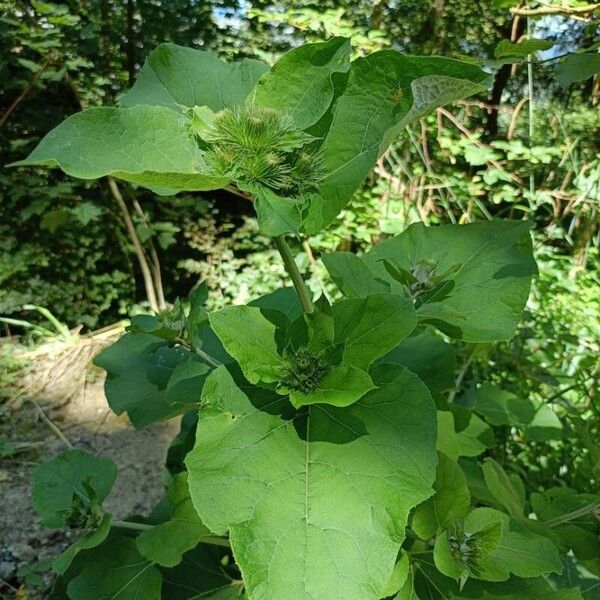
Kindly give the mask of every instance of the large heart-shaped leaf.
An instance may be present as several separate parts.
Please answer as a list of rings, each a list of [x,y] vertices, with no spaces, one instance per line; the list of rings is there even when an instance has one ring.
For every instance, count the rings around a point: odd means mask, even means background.
[[[269,67],[259,60],[245,59],[239,62],[226,63],[210,53],[169,43],[165,43],[158,46],[147,58],[133,87],[120,98],[120,104],[124,106],[145,105],[162,106],[178,111],[185,108],[206,106],[215,111],[228,107],[242,104],[261,76]]]
[[[255,104],[277,110],[288,115],[298,129],[305,129],[316,123],[328,109],[334,96],[334,85],[332,78],[334,74],[348,71],[351,50],[349,38],[335,37],[328,41],[306,44],[293,49],[283,55],[259,81],[249,100]]]
[[[423,116],[437,107],[485,90],[490,82],[490,76],[475,65],[445,58],[407,56],[391,50],[384,50],[353,61],[344,93],[338,98],[334,106],[332,123],[321,147],[326,175],[320,185],[321,200],[315,197],[308,214],[305,228],[308,233],[317,232],[331,222],[348,201],[375,164],[377,159],[410,122]]]
[[[359,286],[346,282],[340,289],[358,294],[368,289],[364,281],[370,277],[376,285],[386,284],[393,292],[413,295],[420,321],[431,323],[449,336],[471,342],[482,342],[510,339],[522,314],[529,292],[531,278],[537,272],[533,257],[528,222],[501,220],[465,225],[447,225],[428,227],[420,223],[414,224],[401,234],[385,241],[361,258],[364,267],[360,271],[361,282]],[[341,268],[340,264],[349,263],[343,256],[341,260],[325,260],[326,267],[333,265],[333,277],[338,280],[353,276],[357,269]]]
[[[215,533],[222,534],[229,530],[230,540],[250,597],[256,600],[343,598],[347,600],[379,600],[390,578],[402,540],[410,509],[431,495],[435,472],[435,407],[427,389],[408,369],[392,366],[372,368],[371,375],[379,387],[348,408],[314,405],[295,413],[286,399],[265,390],[238,383],[225,367],[220,367],[210,375],[205,387],[195,447],[186,460],[192,500],[203,522]]]
[[[228,183],[228,178],[208,173],[197,144],[192,135],[187,118],[169,109],[158,106],[135,106],[130,108],[94,108],[72,115],[46,135],[26,159],[13,164],[17,166],[28,165],[39,165],[59,167],[68,174],[83,179],[93,179],[108,175],[130,182],[165,191],[182,190],[209,190],[221,188]]]

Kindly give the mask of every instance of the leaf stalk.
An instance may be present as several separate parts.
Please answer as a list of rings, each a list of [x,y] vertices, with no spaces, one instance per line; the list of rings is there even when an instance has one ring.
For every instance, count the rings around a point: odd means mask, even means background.
[[[127,529],[141,531],[145,531],[153,529],[154,525],[143,523],[124,521],[114,521],[113,526],[117,528]],[[200,543],[220,546],[225,547],[230,547],[230,543],[228,539],[216,536],[205,536],[200,539]]]

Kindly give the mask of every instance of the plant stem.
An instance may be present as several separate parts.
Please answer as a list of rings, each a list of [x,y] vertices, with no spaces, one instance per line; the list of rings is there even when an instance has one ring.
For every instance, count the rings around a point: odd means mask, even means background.
[[[590,504],[582,507],[569,513],[564,514],[549,520],[544,523],[550,527],[555,527],[564,523],[567,523],[571,521],[587,515],[594,512],[600,508],[600,502],[594,502]]]
[[[152,529],[154,525],[142,523],[125,521],[114,521],[112,524],[114,527],[133,530],[144,531]],[[220,546],[225,547],[231,547],[228,539],[216,536],[206,536],[199,539],[200,543]]]
[[[304,312],[311,313],[315,310],[308,290],[292,254],[290,247],[282,236],[278,236],[274,238],[274,243],[282,258],[286,269],[292,280]]]
[[[142,523],[133,522],[125,521],[113,521],[112,526],[119,528],[143,531],[149,530],[153,528],[153,525]]]

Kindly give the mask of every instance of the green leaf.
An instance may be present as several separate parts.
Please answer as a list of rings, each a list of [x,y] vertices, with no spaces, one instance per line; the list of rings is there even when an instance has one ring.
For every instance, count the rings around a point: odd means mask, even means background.
[[[363,298],[373,294],[389,292],[389,286],[384,282],[376,280],[374,275],[362,260],[354,254],[349,252],[336,252],[322,256],[322,260],[333,281],[344,295],[349,298]]]
[[[409,557],[407,553],[403,552],[400,557],[400,558],[396,563],[389,581],[383,592],[383,596],[387,597],[398,593],[408,579],[410,566],[409,561]]]
[[[97,220],[104,212],[102,208],[92,202],[85,201],[71,209],[71,213],[75,216],[80,223],[85,226],[91,222]]]
[[[252,383],[264,382],[269,383],[277,381],[284,363],[283,358],[279,355],[275,336],[276,326],[267,319],[258,307],[240,306],[231,306],[210,314],[209,318],[211,326],[223,344],[226,350],[239,364],[246,378]]]
[[[513,43],[506,39],[501,40],[496,47],[494,51],[494,55],[496,59],[511,58],[518,59],[514,61],[519,63],[519,59],[524,59],[529,55],[539,51],[548,50],[554,46],[554,42],[547,40],[531,38],[529,39],[524,39],[516,43]]]
[[[155,526],[151,529],[141,533],[136,540],[137,551],[144,557],[155,563],[167,567],[173,567],[180,563],[185,552],[192,549],[200,542],[203,537],[210,535],[210,531],[202,522],[193,507],[189,493],[187,473],[180,473],[174,477],[168,491],[168,499],[172,509],[170,520]]]
[[[465,456],[470,457],[477,456],[484,452],[487,447],[491,447],[494,441],[492,429],[475,415],[471,415],[468,426],[464,429],[456,433],[456,431],[453,413],[448,411],[438,411],[437,415],[438,431],[437,449],[445,454],[453,460],[457,460],[459,456]]]
[[[553,439],[560,439],[563,435],[563,425],[553,408],[551,404],[540,404],[536,410],[534,418],[531,421],[524,429],[524,434],[527,439],[533,441],[547,441]]]
[[[454,387],[454,375],[456,368],[456,359],[454,351],[451,345],[443,340],[438,334],[428,328],[414,332],[382,358],[379,362],[401,365],[406,367],[420,377],[434,395],[443,393]]]
[[[477,599],[482,600],[582,600],[581,593],[575,588],[554,590],[543,577],[525,579],[512,576],[509,580],[499,583],[486,582],[470,579],[461,593],[451,597],[457,600]]]
[[[302,222],[302,199],[283,197],[276,194],[266,188],[262,188],[256,192],[255,201],[255,209],[257,213],[259,226],[261,232],[270,237],[276,237],[285,234],[298,232]]]
[[[573,596],[576,600],[597,600],[598,590],[600,587],[600,578],[589,570],[570,555],[562,556],[564,571],[561,575],[552,574],[548,577],[554,586],[560,590],[554,593],[558,594],[565,593],[565,599],[570,597],[566,596],[566,588],[575,585],[580,592]],[[556,596],[562,600],[563,596]]]
[[[479,503],[494,505],[495,500],[486,486],[485,479],[479,463],[475,460],[468,458],[460,458],[459,463],[466,478],[471,497]]]
[[[373,368],[373,379],[379,387],[346,409],[317,404],[298,414],[288,414],[286,400],[264,389],[238,386],[224,366],[214,371],[205,387],[195,449],[187,457],[191,497],[201,518],[214,533],[223,534],[228,528],[231,544],[251,598],[343,598],[347,600],[379,600],[391,576],[404,533],[409,510],[429,496],[435,476],[435,408],[426,387],[409,371],[390,366]]]
[[[360,298],[345,299],[335,303],[332,307],[335,334],[333,342],[343,344],[343,361],[364,370],[375,360],[384,355],[412,332],[416,324],[416,315],[411,301],[399,295],[385,294],[378,294]]]
[[[162,579],[160,571],[149,561],[144,560],[137,551],[135,541],[129,538],[110,536],[107,541],[97,548],[93,555],[93,559],[89,560],[82,572],[70,582],[67,588],[69,599],[74,600],[141,600],[160,600]]]
[[[532,254],[528,223],[515,221],[490,221],[465,225],[445,225],[429,228],[420,223],[412,225],[401,234],[385,241],[364,256],[363,260],[376,277],[389,282],[392,291],[405,291],[403,286],[390,277],[381,261],[386,260],[398,267],[421,274],[423,281],[422,287],[411,290],[416,298],[426,297],[417,310],[420,320],[431,323],[451,337],[471,342],[481,342],[510,339],[520,318],[528,296],[531,279],[536,272],[536,267]],[[429,294],[437,277],[450,283],[448,292]]]
[[[349,39],[335,37],[325,42],[304,44],[285,53],[259,81],[253,93],[250,97],[250,101],[258,105],[273,109],[290,116],[298,129],[306,129],[317,122],[329,108],[334,96],[334,86],[332,79],[334,74],[348,71],[351,49]]]
[[[555,65],[555,78],[561,87],[567,87],[574,83],[587,80],[595,74],[600,72],[600,54],[595,51],[593,52],[575,53],[567,56]]]
[[[352,62],[346,89],[334,105],[332,123],[321,147],[326,175],[320,184],[320,193],[326,200],[322,205],[312,209],[315,214],[306,233],[315,233],[330,223],[345,205],[376,163],[377,159],[409,123],[425,115],[437,107],[485,90],[490,82],[490,76],[477,66],[445,58],[407,56],[392,50],[383,50]]]
[[[508,579],[509,573],[502,570],[489,569],[487,559],[498,546],[503,535],[503,520],[499,518],[494,519],[490,518],[485,524],[480,520],[466,518],[463,527],[451,529],[440,534],[435,541],[434,554],[435,565],[441,573],[461,583],[461,587],[470,576],[497,581]],[[473,515],[478,514],[474,510]]]
[[[525,490],[522,482],[517,476],[509,477],[504,468],[491,458],[486,458],[483,464],[482,468],[486,484],[491,494],[508,512],[515,519],[523,519],[525,499]]]
[[[54,210],[50,210],[43,215],[40,221],[40,227],[43,229],[48,231],[53,234],[59,229],[71,221],[72,212],[65,208],[62,208]]]
[[[179,346],[171,347],[166,340],[155,335],[130,331],[95,357],[94,364],[107,371],[105,391],[109,405],[117,415],[126,412],[133,425],[139,429],[157,421],[168,419],[193,409],[197,408],[203,383],[210,369],[203,363],[197,355]]]
[[[493,446],[495,441],[492,429],[481,419],[476,415],[472,414],[469,421],[468,426],[464,429],[456,433],[459,455],[471,457],[480,455],[485,449]]]
[[[100,521],[101,516],[97,511],[110,491],[117,475],[117,469],[112,460],[96,457],[79,450],[68,450],[52,459],[37,466],[32,473],[32,499],[33,507],[41,518],[42,525],[53,528],[61,527],[67,524],[76,527],[95,525],[94,520]]]
[[[438,537],[434,553],[436,564],[440,570],[450,577],[464,580],[466,575],[492,581],[506,581],[511,573],[520,577],[535,577],[552,572],[561,572],[562,568],[556,547],[549,539],[533,532],[525,525],[514,520],[504,513],[486,507],[474,509],[465,519],[461,530],[455,534],[446,532]]]
[[[476,393],[476,403],[474,407],[475,411],[485,418],[488,423],[495,426],[504,425],[509,425],[522,426],[531,422],[534,418],[537,410],[528,398],[520,398],[509,392],[501,389],[491,384],[483,383]]]
[[[438,462],[434,486],[435,494],[415,509],[412,516],[411,527],[420,538],[428,540],[441,530],[447,527],[468,513],[470,505],[470,495],[465,476],[458,464],[442,453],[438,453]]]
[[[581,560],[590,560],[600,556],[600,520],[596,514],[600,507],[600,496],[592,494],[579,494],[573,490],[565,487],[557,487],[546,490],[543,494],[537,493],[532,493],[530,499],[533,510],[540,520],[548,524],[558,536],[561,545],[567,550],[572,550],[576,557]]]
[[[182,418],[179,432],[173,440],[168,448],[166,462],[165,466],[172,475],[185,471],[184,459],[188,452],[192,449],[195,442],[195,433],[197,425],[197,411],[185,413]]]
[[[125,106],[143,105],[162,106],[177,111],[187,108],[206,106],[215,111],[242,104],[261,76],[269,68],[265,63],[252,59],[245,59],[239,62],[226,63],[210,53],[163,42],[147,58],[133,87],[120,98],[120,105]]]
[[[231,566],[232,561],[224,562],[229,558],[223,548],[201,544],[195,549],[185,554],[181,563],[174,568],[162,569],[163,576],[162,599],[168,600],[238,600],[244,597],[243,590],[243,583],[239,578],[239,572]]]
[[[465,160],[471,165],[476,166],[486,165],[487,163],[501,158],[499,154],[492,149],[487,147],[473,144],[469,143],[465,148],[464,153]]]
[[[250,302],[248,306],[253,306],[259,308],[265,314],[274,311],[279,314],[286,318],[278,323],[282,327],[287,327],[303,315],[303,310],[298,298],[298,295],[293,287],[280,288],[268,294],[262,296]],[[271,322],[277,322],[277,318],[270,317]]]
[[[112,515],[106,512],[97,528],[86,533],[72,544],[55,559],[52,565],[53,570],[59,574],[64,574],[71,565],[75,557],[82,551],[94,548],[105,541],[110,532],[110,528],[112,520]]]
[[[83,179],[95,179],[108,175],[155,189],[199,191],[223,188],[228,182],[228,178],[208,173],[197,144],[192,135],[187,118],[166,108],[157,106],[135,106],[130,108],[92,108],[71,116],[46,135],[26,160],[15,162],[12,166],[41,165],[60,168],[69,175]]]
[[[482,508],[474,510],[472,514],[478,512],[477,517],[482,522],[486,522],[501,515],[504,519],[504,533],[497,547],[487,559],[486,570],[505,571],[520,577],[533,577],[552,572],[561,573],[562,567],[558,553],[554,544],[549,539],[530,530],[526,525],[509,518],[508,516],[493,509]]]
[[[334,367],[323,377],[314,390],[306,393],[294,390],[290,391],[290,401],[294,407],[298,408],[306,405],[323,403],[339,407],[349,406],[358,400],[368,392],[374,388],[373,382],[368,373],[351,365],[343,364]]]

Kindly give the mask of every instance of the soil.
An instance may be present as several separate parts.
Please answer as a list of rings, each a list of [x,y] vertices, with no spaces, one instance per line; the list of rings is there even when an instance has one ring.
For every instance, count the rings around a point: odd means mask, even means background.
[[[168,445],[177,432],[179,424],[175,419],[136,432],[125,415],[117,416],[109,409],[104,393],[104,374],[91,364],[92,357],[115,337],[114,333],[86,338],[75,336],[73,340],[49,343],[31,352],[24,352],[15,345],[13,350],[16,357],[27,365],[20,371],[15,385],[9,390],[1,390],[5,398],[0,417],[0,442],[11,444],[8,451],[0,448],[0,598],[36,599],[45,597],[51,576],[37,573],[47,566],[48,558],[58,555],[78,533],[66,530],[50,530],[41,527],[30,503],[31,473],[37,464],[53,457],[71,446],[115,461],[120,471],[112,492],[103,505],[117,520],[136,514],[148,514],[163,495],[162,470]]]

